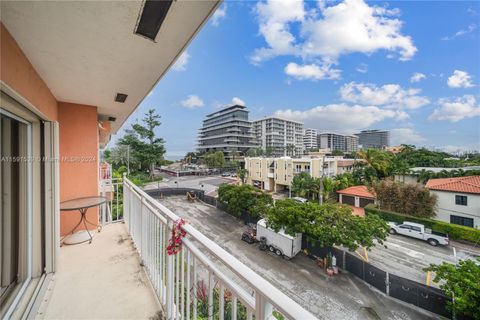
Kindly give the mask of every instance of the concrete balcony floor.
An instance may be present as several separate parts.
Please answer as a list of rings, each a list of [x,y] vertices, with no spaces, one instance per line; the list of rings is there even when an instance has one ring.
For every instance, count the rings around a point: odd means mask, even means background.
[[[139,256],[133,246],[125,225],[121,223],[106,225],[100,233],[94,232],[94,239],[91,245],[87,242],[79,245],[63,246],[60,250],[58,271],[54,275],[42,304],[39,309],[37,317],[47,319],[133,319],[159,318],[160,306],[145,272],[141,266]]]

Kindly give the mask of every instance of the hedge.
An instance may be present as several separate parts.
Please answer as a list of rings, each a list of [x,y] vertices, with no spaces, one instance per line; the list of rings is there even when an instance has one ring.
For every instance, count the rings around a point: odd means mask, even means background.
[[[463,240],[474,243],[480,242],[480,229],[463,226],[426,218],[421,218],[389,211],[379,209],[373,204],[369,204],[364,208],[366,214],[377,214],[384,220],[399,223],[406,221],[414,222],[422,224],[434,231],[448,234],[450,239]]]

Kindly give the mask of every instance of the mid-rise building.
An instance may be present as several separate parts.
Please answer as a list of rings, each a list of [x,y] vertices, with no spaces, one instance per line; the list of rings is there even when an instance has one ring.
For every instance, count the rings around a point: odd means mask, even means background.
[[[305,150],[314,149],[314,148],[318,148],[317,137],[317,130],[315,129],[308,128],[304,130],[304,146]]]
[[[303,154],[304,148],[303,142],[304,132],[303,123],[295,121],[287,120],[275,117],[268,117],[260,120],[253,121],[253,131],[258,148],[262,148],[263,150],[272,149],[272,156],[280,157],[281,156],[299,156]]]
[[[384,130],[364,130],[359,133],[355,134],[359,139],[358,144],[364,149],[372,148],[381,149],[390,146],[390,131]]]
[[[337,163],[338,159],[335,157],[329,157],[309,158],[307,157],[297,158],[286,157],[274,158],[254,157],[245,157],[245,167],[248,171],[247,183],[251,184],[266,191],[276,191],[288,190],[295,175],[305,172],[309,173],[313,177],[317,178],[324,177],[334,177],[337,173]]]
[[[317,135],[317,139],[318,147],[322,149],[338,150],[344,152],[354,152],[358,150],[358,137],[350,135],[344,135],[335,133],[325,132]]]
[[[237,155],[243,155],[249,149],[255,147],[254,137],[252,133],[252,125],[248,118],[248,111],[245,106],[237,105],[233,105],[208,115],[207,115],[202,127],[199,131],[198,144],[197,148],[199,152],[210,152],[223,151],[227,159],[233,152]]]

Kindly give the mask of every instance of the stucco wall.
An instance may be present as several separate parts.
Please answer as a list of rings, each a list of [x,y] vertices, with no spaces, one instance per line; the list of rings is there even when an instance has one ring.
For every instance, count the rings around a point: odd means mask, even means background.
[[[91,196],[97,196],[99,192],[98,175],[98,133],[97,108],[92,106],[73,104],[70,103],[58,102],[58,117],[60,129],[60,197],[62,201],[80,197]],[[79,217],[79,213],[63,212],[61,222],[61,234],[64,234],[72,229],[78,221]],[[92,208],[88,210],[87,219],[92,222],[98,221],[98,208]],[[95,227],[89,226],[89,229]]]
[[[460,216],[474,219],[474,227],[480,228],[480,195],[476,194],[472,194],[449,192],[438,191],[434,190],[430,190],[430,192],[437,195],[438,199],[436,213],[436,219],[450,223],[450,215]],[[459,205],[455,205],[455,195],[460,195],[467,196],[467,206]]]
[[[43,114],[50,120],[57,120],[57,101],[46,84],[38,74],[25,55],[3,24],[0,23],[0,77],[3,82],[32,104],[39,111]]]

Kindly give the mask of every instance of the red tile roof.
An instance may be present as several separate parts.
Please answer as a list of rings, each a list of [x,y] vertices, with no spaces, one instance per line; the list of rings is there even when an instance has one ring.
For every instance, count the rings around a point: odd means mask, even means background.
[[[480,194],[480,176],[466,176],[468,177],[447,178],[435,179],[431,179],[427,182],[426,187],[431,190],[447,191],[454,192],[471,193],[476,194]]]
[[[337,193],[342,194],[356,196],[364,198],[368,198],[375,199],[375,195],[374,192],[369,190],[367,186],[361,185],[359,186],[354,186],[341,190],[337,191]]]

